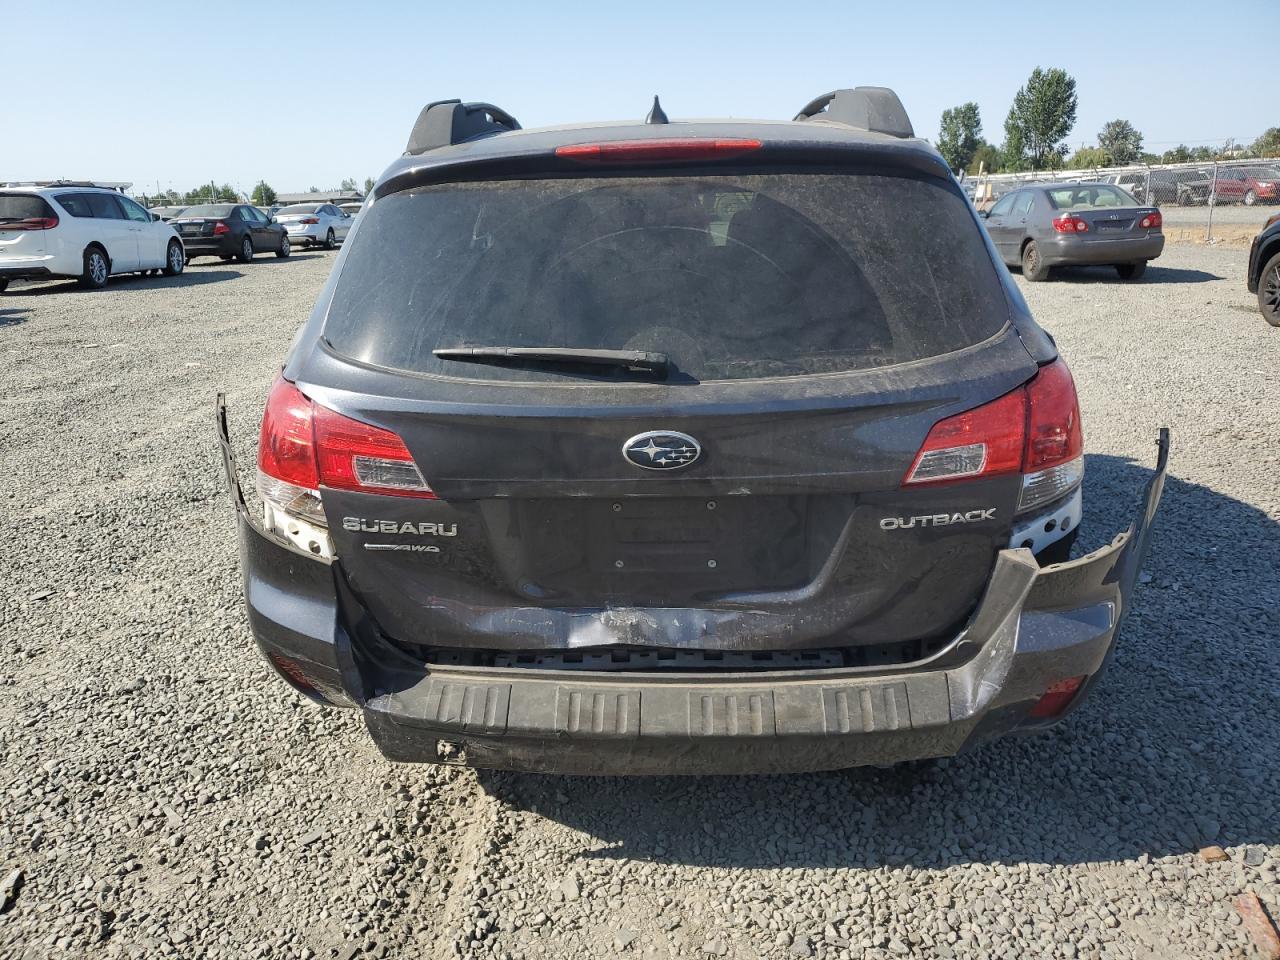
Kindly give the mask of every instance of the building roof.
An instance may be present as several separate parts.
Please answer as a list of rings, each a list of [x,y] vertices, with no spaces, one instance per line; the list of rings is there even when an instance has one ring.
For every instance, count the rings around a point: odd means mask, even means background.
[[[285,205],[307,203],[337,203],[345,201],[364,201],[364,195],[358,191],[338,190],[302,193],[278,193],[276,200],[277,204]]]

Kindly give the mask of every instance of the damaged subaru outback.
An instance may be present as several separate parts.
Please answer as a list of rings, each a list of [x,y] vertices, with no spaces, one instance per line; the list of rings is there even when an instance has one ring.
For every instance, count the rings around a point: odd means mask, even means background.
[[[269,393],[257,453],[255,508],[241,490],[221,396],[217,412],[226,474],[235,500],[248,618],[260,649],[283,680],[319,703],[360,709],[374,742],[390,759],[557,773],[678,774],[810,771],[956,755],[1000,735],[1044,730],[1074,710],[1103,673],[1131,600],[1163,486],[1169,436],[1159,431],[1156,465],[1135,523],[1100,550],[1070,559],[1082,517],[1083,433],[1074,382],[1053,341],[1037,324],[939,153],[915,134],[896,94],[863,86],[817,97],[791,121],[669,121],[656,100],[645,121],[526,130],[493,104],[442,101],[422,109],[404,154],[378,180]]]

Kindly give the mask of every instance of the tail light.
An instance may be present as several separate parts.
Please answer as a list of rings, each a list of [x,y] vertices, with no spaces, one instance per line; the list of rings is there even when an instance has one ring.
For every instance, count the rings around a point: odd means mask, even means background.
[[[1054,230],[1059,233],[1067,234],[1089,232],[1089,226],[1087,222],[1078,216],[1074,215],[1062,215],[1052,220],[1052,225]]]
[[[28,231],[52,229],[58,225],[60,219],[56,216],[46,217],[27,218],[12,222],[0,224],[0,229],[7,231]]]
[[[1154,212],[1144,216],[1140,221],[1140,227],[1146,229],[1160,229],[1162,226],[1162,214],[1158,212]]]
[[[1063,713],[1076,697],[1086,680],[1087,676],[1077,676],[1055,683],[1049,687],[1028,713],[1030,718],[1040,720],[1056,717]]]
[[[760,149],[763,143],[756,139],[734,138],[664,138],[665,139],[617,141],[562,146],[556,149],[556,156],[583,163],[617,164],[654,163],[723,159]]]
[[[231,231],[229,225],[224,222],[220,221],[215,223],[213,230],[213,235],[217,236],[226,234]]]
[[[318,217],[304,217],[298,222],[303,224],[314,225],[319,223]]]
[[[401,439],[395,433],[343,416],[308,399],[295,385],[279,376],[270,392],[262,423],[258,453],[257,490],[264,500],[288,516],[319,527],[327,526],[322,506],[321,487],[399,496],[436,498]]]
[[[946,483],[1020,473],[1023,481],[1018,510],[1019,514],[1060,498],[1080,484],[1083,474],[1083,437],[1077,395],[1066,363],[1060,359],[1040,369],[1030,382],[982,406],[941,420],[932,427],[904,480],[904,486]]]

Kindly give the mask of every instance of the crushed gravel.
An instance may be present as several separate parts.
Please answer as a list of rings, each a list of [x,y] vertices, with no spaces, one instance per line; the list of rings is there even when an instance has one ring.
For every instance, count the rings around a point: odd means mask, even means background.
[[[1109,270],[1083,271],[1046,284],[1018,283],[1071,362],[1082,397],[1089,454],[1082,550],[1105,542],[1131,520],[1153,459],[1156,426],[1173,427],[1172,467],[1148,568],[1111,671],[1086,707],[1047,737],[1002,742],[928,770],[726,779],[566,779],[389,765],[375,753],[356,714],[315,709],[271,676],[255,652],[242,609],[232,510],[222,485],[212,417],[214,391],[226,389],[238,442],[249,449],[270,378],[333,263],[326,253],[237,265],[195,264],[183,278],[124,279],[95,294],[65,283],[15,285],[1,297],[0,526],[7,536],[0,557],[0,957],[398,958],[687,957],[778,958],[1019,957],[1116,958],[1249,957],[1253,948],[1232,900],[1249,890],[1280,915],[1280,585],[1280,333],[1261,321],[1244,286],[1241,251],[1173,245],[1142,282],[1120,283]]]

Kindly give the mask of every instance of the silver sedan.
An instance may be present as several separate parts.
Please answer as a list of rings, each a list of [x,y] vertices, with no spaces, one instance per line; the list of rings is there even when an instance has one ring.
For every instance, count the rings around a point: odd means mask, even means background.
[[[332,249],[345,238],[353,222],[353,218],[329,203],[317,204],[296,204],[280,208],[273,218],[285,227],[290,241],[295,246],[322,246],[326,249]]]

